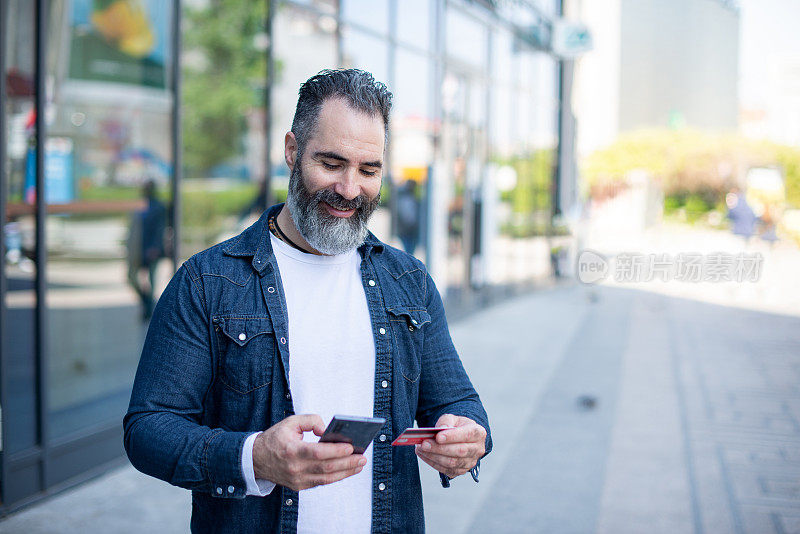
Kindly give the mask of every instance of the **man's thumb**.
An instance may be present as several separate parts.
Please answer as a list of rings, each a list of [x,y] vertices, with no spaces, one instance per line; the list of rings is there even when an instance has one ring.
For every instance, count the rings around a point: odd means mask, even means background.
[[[438,420],[436,426],[439,427],[452,427],[456,426],[458,421],[456,416],[451,414],[443,414]]]

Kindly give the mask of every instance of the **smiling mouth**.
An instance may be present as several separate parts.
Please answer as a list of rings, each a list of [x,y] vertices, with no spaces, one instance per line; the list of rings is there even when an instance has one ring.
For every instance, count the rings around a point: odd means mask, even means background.
[[[342,210],[338,209],[323,201],[325,207],[330,214],[336,217],[343,218],[347,218],[351,216],[355,213],[356,209]]]

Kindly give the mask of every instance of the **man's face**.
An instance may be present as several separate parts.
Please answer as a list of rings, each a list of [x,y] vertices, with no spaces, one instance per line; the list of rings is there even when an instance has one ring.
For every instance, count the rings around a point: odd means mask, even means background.
[[[382,175],[384,144],[384,125],[380,115],[372,116],[352,109],[342,99],[331,99],[324,102],[319,115],[316,128],[306,145],[301,159],[297,161],[297,150],[291,133],[287,135],[286,158],[292,168],[287,205],[299,232],[313,248],[325,254],[339,254],[358,247],[366,237],[368,220],[378,203]]]

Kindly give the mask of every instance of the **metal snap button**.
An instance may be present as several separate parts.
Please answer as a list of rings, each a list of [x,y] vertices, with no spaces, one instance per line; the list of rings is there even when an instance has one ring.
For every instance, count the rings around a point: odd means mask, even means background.
[[[268,292],[270,293],[274,293],[275,290],[274,287],[270,286],[268,288]]]
[[[386,485],[384,483],[380,483],[378,486],[378,488],[380,491],[384,491],[386,489]]]
[[[409,331],[413,332],[414,330],[414,326],[409,326],[408,329]]]
[[[223,489],[221,487],[217,487],[216,489],[216,493],[218,494],[222,494],[223,493]]]
[[[293,500],[291,499],[286,499],[285,504],[288,506],[292,506],[293,502]]]
[[[379,332],[381,335],[385,335],[386,331],[384,328],[380,328],[379,331]]]
[[[228,493],[233,493],[235,489],[235,487],[231,485],[232,486],[228,486]]]
[[[388,386],[388,381],[384,380],[381,382],[381,386],[384,388],[387,388]]]
[[[283,337],[282,336],[280,340],[281,344],[286,344],[286,339]]]
[[[385,442],[387,438],[388,437],[384,434],[381,434],[379,438],[379,439],[381,442]]]
[[[247,337],[245,333],[240,333],[238,337],[239,340],[242,341],[246,340]]]
[[[368,282],[369,285],[374,287],[376,284],[374,280],[370,279]]]

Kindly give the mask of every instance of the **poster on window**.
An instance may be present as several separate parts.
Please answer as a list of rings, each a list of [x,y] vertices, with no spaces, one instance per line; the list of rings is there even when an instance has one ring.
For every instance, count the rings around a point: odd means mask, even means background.
[[[69,79],[121,83],[167,90],[167,75],[169,52],[169,34],[172,3],[164,0],[73,0],[71,6]]]

